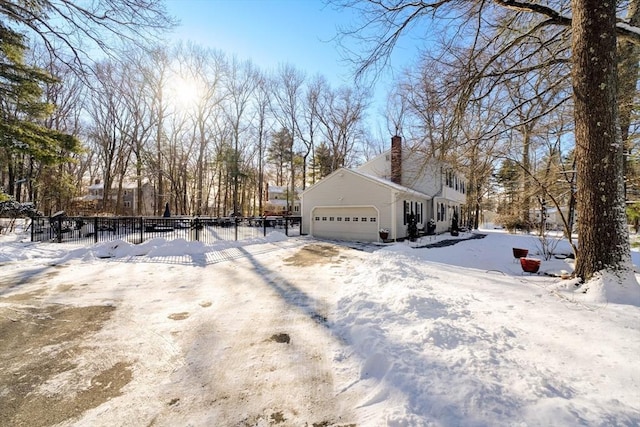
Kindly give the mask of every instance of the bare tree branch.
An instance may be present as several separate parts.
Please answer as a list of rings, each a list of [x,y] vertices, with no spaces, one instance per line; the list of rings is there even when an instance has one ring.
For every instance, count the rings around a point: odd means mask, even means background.
[[[91,63],[96,50],[110,56],[123,42],[146,50],[158,40],[162,30],[172,29],[177,22],[168,16],[162,0],[43,0],[36,2],[16,2],[12,0],[0,0],[0,16],[5,16],[15,29],[20,32],[25,32],[41,40],[51,55],[77,72],[85,74],[85,63]]]

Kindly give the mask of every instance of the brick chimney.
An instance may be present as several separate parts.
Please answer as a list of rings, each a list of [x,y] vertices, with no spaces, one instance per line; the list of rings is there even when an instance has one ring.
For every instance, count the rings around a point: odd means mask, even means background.
[[[396,135],[391,138],[391,181],[399,185],[403,184],[402,183],[402,140],[400,136]]]

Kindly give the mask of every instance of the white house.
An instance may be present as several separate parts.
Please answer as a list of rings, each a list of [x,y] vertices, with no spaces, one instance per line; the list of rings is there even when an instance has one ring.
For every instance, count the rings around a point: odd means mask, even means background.
[[[153,213],[153,189],[149,183],[144,183],[141,188],[142,202],[142,212],[137,212],[138,189],[136,183],[124,182],[122,190],[121,210],[124,215],[143,215]],[[104,183],[97,179],[92,184],[88,186],[88,193],[74,200],[80,213],[88,215],[89,214],[102,211],[104,208],[103,204],[104,192]],[[114,186],[111,195],[112,202],[115,203],[117,196],[117,190]]]
[[[380,241],[379,230],[388,229],[390,239],[406,238],[409,215],[414,214],[419,228],[423,228],[432,217],[436,224],[436,233],[443,232],[449,229],[454,212],[460,215],[465,199],[466,183],[463,177],[444,165],[426,160],[424,155],[404,148],[400,136],[393,136],[391,149],[354,170],[342,168],[334,172],[302,193],[302,232],[317,237],[344,240],[367,241]]]
[[[560,211],[554,207],[548,207],[545,209],[545,213],[546,217],[545,220],[546,230],[564,230],[564,224],[562,220],[563,215],[568,222],[570,220],[569,215],[569,207],[563,206]],[[530,218],[538,227],[541,222],[542,218],[542,209],[531,209],[530,212]]]
[[[289,195],[290,191],[289,187],[269,185],[267,182],[265,192],[266,198],[264,212],[265,215],[292,215],[296,216],[300,215],[300,190],[296,187],[293,199],[293,206],[291,206],[291,198]]]

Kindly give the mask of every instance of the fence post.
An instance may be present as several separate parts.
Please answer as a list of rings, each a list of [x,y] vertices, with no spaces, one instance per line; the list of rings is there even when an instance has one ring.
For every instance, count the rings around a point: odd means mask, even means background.
[[[139,220],[140,238],[140,243],[143,243],[144,235],[143,222],[143,217],[140,217]]]
[[[62,239],[61,224],[60,217],[55,217],[54,220],[54,224],[55,239],[54,239],[57,243],[61,243]]]
[[[288,233],[289,217],[287,216],[283,216],[284,222],[285,232],[285,234],[288,238]]]
[[[263,237],[266,237],[267,231],[266,233],[267,225],[266,226],[267,222],[266,216],[267,215],[263,216]]]
[[[94,225],[93,223],[94,237],[94,243],[97,243],[98,241],[98,218],[97,216],[93,218]]]
[[[195,228],[195,240],[198,241],[200,236],[199,235],[201,226],[199,217],[196,217],[194,226]]]

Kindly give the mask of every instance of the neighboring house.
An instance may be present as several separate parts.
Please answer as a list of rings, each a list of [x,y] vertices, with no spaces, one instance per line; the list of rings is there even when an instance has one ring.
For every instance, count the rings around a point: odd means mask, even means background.
[[[138,192],[136,183],[124,183],[122,190],[122,206],[121,213],[124,215],[147,215],[153,213],[153,190],[150,184],[147,183],[143,184],[141,193],[143,198],[142,208],[142,212],[137,212],[137,198]],[[81,212],[85,214],[100,212],[104,210],[103,202],[104,194],[104,184],[98,178],[93,184],[88,187],[88,194],[75,199],[76,204],[83,210],[87,210],[88,205],[94,212]],[[111,190],[111,197],[114,205],[117,197],[117,188]]]
[[[302,193],[302,232],[317,237],[333,239],[363,241],[380,241],[379,230],[388,229],[390,239],[407,238],[407,227],[411,213],[415,215],[419,230],[423,228],[432,217],[436,224],[436,234],[448,230],[454,213],[461,215],[461,207],[465,202],[466,183],[463,177],[444,165],[431,161],[426,161],[425,156],[402,148],[402,139],[398,136],[393,136],[391,149],[354,170],[342,168],[334,172]]]
[[[264,210],[264,215],[287,215],[300,216],[300,190],[296,188],[296,194],[294,195],[293,206],[293,210],[289,206],[291,202],[289,195],[290,189],[284,186],[272,186],[267,183],[266,185],[265,196],[266,200]]]
[[[564,230],[564,224],[562,220],[563,215],[568,222],[569,220],[569,207],[562,207],[560,211],[554,207],[547,207],[545,211],[546,216],[545,220],[546,230]],[[542,213],[541,209],[531,209],[530,212],[530,219],[539,227],[540,222],[541,224]]]

